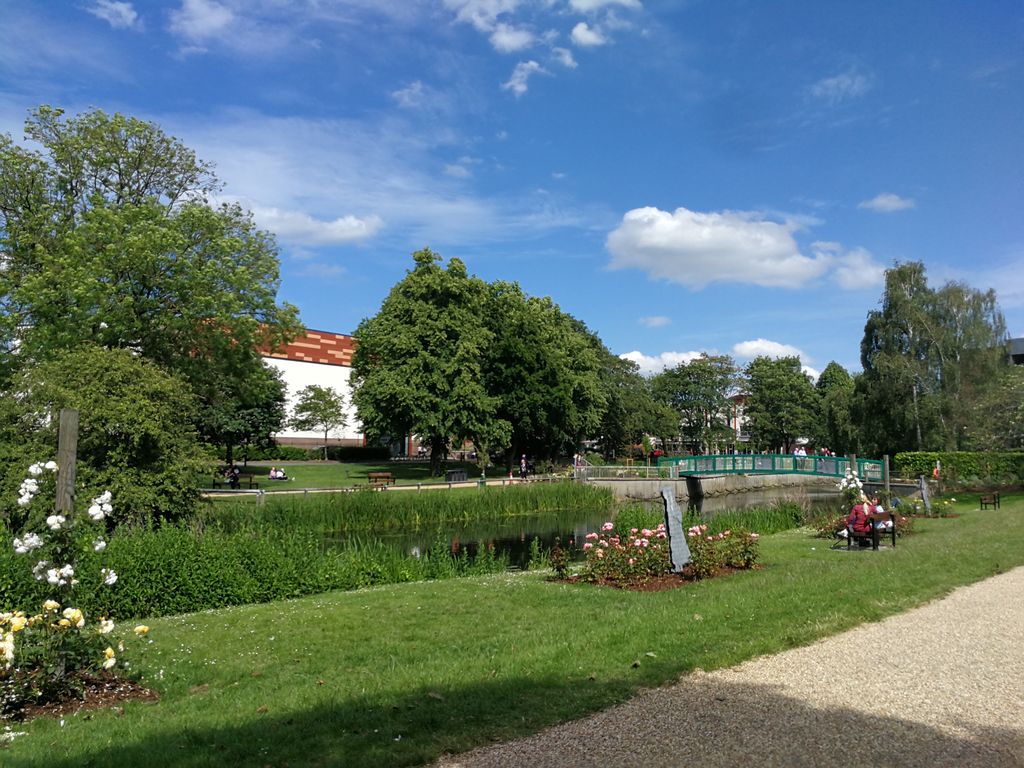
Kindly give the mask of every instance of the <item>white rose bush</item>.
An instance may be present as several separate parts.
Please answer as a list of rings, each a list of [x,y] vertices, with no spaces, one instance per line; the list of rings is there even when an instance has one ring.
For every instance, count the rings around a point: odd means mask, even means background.
[[[41,600],[35,606],[2,606],[0,613],[0,718],[15,715],[26,705],[59,699],[78,692],[85,676],[114,668],[123,644],[111,639],[116,624],[106,615],[87,616],[75,596],[89,590],[96,594],[113,588],[119,576],[110,568],[98,568],[97,555],[106,549],[106,519],[113,511],[111,493],[107,491],[92,499],[84,513],[64,511],[45,515],[28,515],[29,528],[35,520],[37,530],[26,530],[13,538],[13,550],[38,583]],[[52,510],[57,464],[51,461],[31,465],[19,490],[18,506],[30,509],[47,501]],[[90,603],[101,606],[104,601],[93,599]]]

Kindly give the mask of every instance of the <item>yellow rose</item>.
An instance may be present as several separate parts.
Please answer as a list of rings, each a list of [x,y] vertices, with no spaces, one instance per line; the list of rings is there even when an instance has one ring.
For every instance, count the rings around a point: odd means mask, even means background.
[[[47,599],[43,604],[43,608],[47,611],[56,611],[60,609],[60,604],[52,599]]]
[[[71,622],[66,618],[63,618],[58,621],[57,625],[63,628],[67,628],[71,626]]]
[[[78,608],[66,608],[62,615],[78,628],[84,627],[85,622],[84,615]]]
[[[138,625],[133,630],[135,634],[141,636],[146,635],[149,631],[149,627],[145,625]]]
[[[25,628],[28,620],[24,617],[20,616],[16,616],[11,619],[11,631],[15,633],[20,631]]]

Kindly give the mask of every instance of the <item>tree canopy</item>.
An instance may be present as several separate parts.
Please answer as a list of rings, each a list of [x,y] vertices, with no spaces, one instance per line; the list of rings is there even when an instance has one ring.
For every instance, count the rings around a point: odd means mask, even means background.
[[[237,431],[223,429],[223,399],[246,390],[245,380],[261,375],[260,346],[278,346],[299,331],[297,309],[275,301],[280,279],[274,237],[256,228],[249,214],[236,205],[211,206],[206,197],[220,186],[209,167],[188,148],[154,124],[96,109],[68,119],[59,108],[41,107],[26,120],[25,134],[41,148],[20,147],[8,136],[0,136],[0,370],[0,378],[8,379],[19,367],[47,359],[83,343],[128,350],[154,361],[192,386],[205,417],[198,424],[211,441]],[[243,411],[248,405],[240,399],[234,406]]]
[[[330,432],[345,425],[347,420],[344,398],[342,394],[332,388],[315,385],[309,385],[298,392],[290,423],[294,428],[305,431],[322,431],[324,436],[324,459],[327,459],[327,442]]]
[[[802,369],[800,358],[795,356],[773,359],[762,356],[754,359],[745,370],[748,393],[745,405],[746,417],[755,443],[762,448],[779,449],[787,454],[795,447],[797,438],[812,436],[817,427],[819,414],[819,398],[808,376]]]
[[[685,443],[705,453],[715,452],[721,447],[735,442],[735,432],[728,422],[732,404],[730,396],[736,393],[739,381],[739,372],[732,358],[724,355],[714,356],[705,353],[690,361],[682,363],[654,377],[652,384],[656,396],[678,414],[681,436]]]

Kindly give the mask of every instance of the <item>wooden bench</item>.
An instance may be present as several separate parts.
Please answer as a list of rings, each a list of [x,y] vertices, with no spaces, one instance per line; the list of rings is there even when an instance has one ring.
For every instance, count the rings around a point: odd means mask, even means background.
[[[238,478],[240,488],[244,482],[249,489],[259,489],[259,484],[254,473],[239,473]],[[217,489],[226,486],[230,486],[229,480],[222,474],[215,474],[212,483],[212,488]]]
[[[892,546],[896,546],[897,527],[895,515],[892,511],[876,512],[867,516],[872,526],[870,532],[864,533],[855,532],[851,526],[847,525],[846,531],[847,549],[852,549],[855,539],[858,544],[862,542],[870,542],[873,550],[878,550],[881,537],[885,535],[890,537]],[[886,522],[892,523],[890,527],[883,529],[877,528],[877,524]]]
[[[372,487],[377,487],[381,488],[396,484],[395,476],[390,472],[371,472],[367,474],[368,483]]]
[[[983,510],[990,508],[996,509],[1000,508],[1000,495],[997,491],[980,497],[980,508]]]

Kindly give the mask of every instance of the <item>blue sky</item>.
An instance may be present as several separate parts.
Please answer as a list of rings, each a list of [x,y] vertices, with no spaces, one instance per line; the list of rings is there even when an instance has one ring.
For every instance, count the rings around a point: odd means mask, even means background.
[[[351,333],[412,265],[411,252],[426,245],[488,280],[516,280],[532,295],[547,295],[598,333],[614,353],[632,356],[648,371],[706,352],[732,354],[741,364],[761,353],[797,353],[813,372],[834,360],[857,371],[865,314],[879,305],[883,270],[897,261],[922,260],[934,286],[951,279],[997,292],[1012,335],[1024,335],[1024,10],[1021,0],[854,2],[687,0],[0,0],[0,130],[20,139],[27,110],[45,102],[74,113],[94,106],[155,121],[216,165],[225,198],[240,201],[279,239],[283,298],[297,305],[310,328]]]

